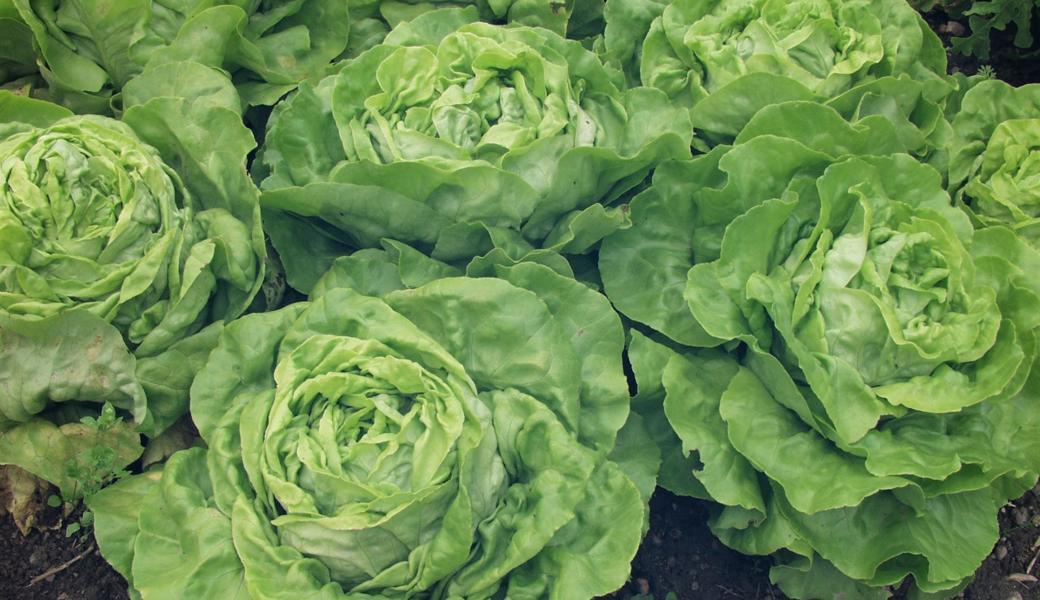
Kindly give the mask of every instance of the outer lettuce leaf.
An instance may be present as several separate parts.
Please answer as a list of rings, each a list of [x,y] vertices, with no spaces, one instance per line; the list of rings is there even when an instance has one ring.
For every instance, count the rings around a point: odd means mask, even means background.
[[[146,403],[142,387],[135,377],[135,361],[124,345],[118,331],[85,311],[73,310],[59,316],[40,320],[21,319],[0,313],[0,333],[4,337],[2,366],[7,374],[0,379],[4,384],[2,416],[5,424],[26,421],[50,408],[52,403],[83,402],[99,404],[109,403],[142,419],[145,415]],[[48,373],[33,372],[48,368]]]
[[[0,87],[7,89],[17,89],[24,85],[30,85],[37,72],[34,55],[32,51],[32,33],[28,26],[22,21],[12,0],[1,0],[0,5]]]
[[[645,425],[650,437],[660,450],[661,462],[658,485],[676,493],[704,499],[710,498],[708,492],[698,480],[690,476],[697,467],[697,459],[682,447],[682,443],[664,413],[663,404],[666,394],[663,384],[663,372],[673,353],[669,348],[650,339],[635,330],[631,330],[627,351],[637,385],[637,392],[632,401],[632,414],[638,414]]]
[[[602,236],[627,224],[623,214],[608,207],[640,183],[659,160],[689,156],[689,129],[683,109],[672,107],[662,93],[644,88],[620,91],[615,71],[603,66],[591,52],[544,29],[473,24],[451,29],[458,26],[456,10],[429,12],[409,30],[397,30],[384,43],[345,63],[336,74],[313,86],[305,84],[273,113],[263,151],[262,203],[266,211],[290,214],[293,234],[272,231],[272,239],[285,264],[289,284],[306,293],[329,258],[352,249],[376,247],[382,238],[396,239],[461,269],[473,258],[496,252],[516,261],[543,251],[588,252]],[[316,250],[322,265],[315,266],[309,255]]]
[[[633,227],[606,238],[599,253],[605,293],[622,313],[650,328],[663,345],[634,332],[629,351],[640,392],[632,406],[649,423],[668,425],[656,435],[664,458],[660,483],[682,494],[705,495],[721,504],[710,524],[722,541],[744,552],[788,557],[772,576],[794,598],[824,598],[828,588],[872,598],[870,588],[898,583],[909,575],[919,592],[950,595],[973,573],[996,539],[996,510],[1035,481],[1040,466],[1031,441],[1037,439],[1036,343],[1040,297],[1032,273],[1040,254],[1006,227],[977,230],[943,190],[940,173],[902,153],[914,145],[899,121],[877,114],[849,123],[828,106],[794,101],[764,108],[734,137],[734,141],[690,162],[659,167],[652,187],[631,202]],[[966,526],[951,534],[946,525],[955,519]]]
[[[138,433],[128,424],[121,422],[104,432],[84,423],[70,422],[60,425],[43,418],[36,418],[4,430],[0,435],[0,460],[2,464],[15,466],[57,487],[63,499],[70,501],[81,499],[86,492],[81,486],[82,482],[68,473],[81,472],[97,467],[91,457],[97,448],[108,448],[113,451],[111,465],[114,470],[122,469],[137,459],[143,451]]]
[[[87,468],[89,459],[80,455],[95,446],[109,446],[115,451],[114,468],[121,468],[136,459],[142,452],[138,434],[124,422],[103,432],[78,421],[81,414],[97,413],[100,406],[106,403],[132,414],[140,421],[145,418],[147,409],[144,391],[136,376],[134,358],[126,349],[119,333],[115,328],[87,312],[75,310],[40,320],[27,320],[0,313],[0,379],[3,383],[0,407],[0,464],[14,465],[56,485],[65,498],[76,498],[82,494],[67,468],[70,463],[80,463]]]
[[[857,119],[868,114],[895,113],[907,122],[907,134],[921,138],[918,153],[932,152],[944,144],[949,128],[941,118],[941,101],[951,88],[944,80],[947,62],[940,41],[914,10],[901,0],[858,0],[854,2],[753,0],[734,2],[686,0],[628,2],[611,0],[606,5],[605,55],[623,66],[629,77],[666,92],[673,102],[690,108],[698,145],[710,146],[729,142],[761,107],[792,100],[836,101],[835,107],[847,118]]]
[[[106,549],[105,557],[117,571],[132,583],[132,561],[135,541],[140,530],[138,521],[141,510],[151,498],[160,478],[160,472],[156,471],[118,481],[86,499],[85,502],[90,510],[106,516],[101,522],[95,522],[94,535],[100,545]]]
[[[133,587],[145,598],[219,594],[246,598],[343,598],[434,597],[589,598],[619,587],[642,534],[647,502],[636,485],[609,456],[629,411],[620,355],[623,345],[621,323],[602,295],[537,264],[499,265],[500,278],[433,277],[448,267],[398,243],[385,250],[367,250],[341,259],[316,286],[312,301],[240,319],[228,326],[192,388],[192,414],[209,448],[180,452],[168,462],[157,485],[133,480],[106,490],[94,504],[103,552],[132,576]],[[626,468],[646,486],[652,484],[656,460],[618,450],[631,457]],[[150,487],[149,500],[139,512],[136,526],[117,512],[132,495]],[[200,530],[197,518],[211,523]]]
[[[774,567],[771,571],[771,577],[786,594],[796,598],[828,598],[838,594],[849,600],[887,600],[891,595],[888,589],[868,587],[847,577],[828,562],[818,557],[810,559],[800,557],[794,561]]]
[[[650,431],[641,415],[635,412],[631,412],[625,426],[619,431],[615,446],[610,455],[610,459],[619,466],[638,488],[644,501],[648,504],[657,484],[658,475],[660,471],[662,460],[660,447],[653,439]],[[648,520],[645,527],[649,527]]]
[[[188,412],[189,391],[195,376],[205,363],[209,354],[216,346],[223,324],[218,322],[189,337],[174,344],[168,349],[154,356],[138,359],[135,371],[136,378],[144,390],[148,405],[147,414],[138,427],[141,432],[150,437],[154,437],[165,431]]]

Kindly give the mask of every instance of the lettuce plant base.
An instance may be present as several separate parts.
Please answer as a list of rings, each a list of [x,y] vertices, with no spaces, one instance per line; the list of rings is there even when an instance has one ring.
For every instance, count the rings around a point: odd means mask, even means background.
[[[741,555],[721,545],[711,534],[706,525],[708,504],[695,499],[679,497],[658,489],[651,503],[651,528],[634,562],[631,584],[604,600],[646,600],[648,592],[656,600],[665,600],[670,592],[679,600],[781,600],[786,596],[770,585],[768,577],[769,560]],[[1000,540],[977,573],[975,581],[963,593],[964,600],[1040,600],[1040,584],[1015,581],[1007,576],[1024,573],[1040,549],[1040,485],[1002,510],[1000,516],[1001,535]],[[1040,558],[1029,572],[1036,577],[1040,571]],[[905,594],[897,590],[894,600],[905,600]]]
[[[1040,561],[1037,557],[1040,552],[1040,484],[1023,497],[1003,508],[1000,514],[1001,537],[996,546],[977,573],[975,581],[964,593],[965,600],[1005,600],[1016,598],[1016,593],[1024,600],[1040,600],[1040,583],[1021,582],[1007,577],[1022,574],[1031,566],[1030,575],[1040,578]]]
[[[649,592],[657,600],[666,600],[668,593],[674,593],[678,600],[694,599],[699,600],[782,600],[785,596],[770,584],[768,574],[771,563],[768,558],[746,556],[728,548],[717,540],[707,526],[709,502],[677,496],[658,487],[651,501],[651,527],[633,563],[632,577],[628,586],[604,600],[643,600]]]
[[[658,600],[664,600],[669,593],[675,593],[677,600],[780,600],[785,597],[768,582],[769,559],[744,556],[721,545],[706,527],[707,503],[658,490],[653,499],[651,528],[633,564],[632,578],[627,586],[603,600],[645,600],[639,596],[648,592]],[[76,537],[66,539],[62,530],[34,531],[26,538],[20,534],[10,517],[4,516],[0,522],[0,598],[7,600],[124,600],[128,598],[124,581],[96,552],[93,545]],[[1039,487],[1011,504],[1000,513],[1001,539],[978,572],[975,581],[964,593],[964,600],[1040,600],[1040,584],[1021,583],[1007,578],[1011,575],[1024,573],[1040,548],[1035,546],[1040,537],[1040,491]],[[34,578],[73,559],[85,551],[87,555],[50,578],[29,586]],[[1040,570],[1039,559],[1030,574],[1036,576]]]

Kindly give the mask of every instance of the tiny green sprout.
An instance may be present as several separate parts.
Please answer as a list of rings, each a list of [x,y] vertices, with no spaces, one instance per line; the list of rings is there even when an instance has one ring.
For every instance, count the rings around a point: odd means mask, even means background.
[[[985,79],[992,79],[996,78],[996,73],[994,69],[991,65],[983,65],[978,68],[977,75]]]
[[[61,496],[53,494],[47,498],[47,504],[56,509],[64,503],[73,505],[90,496],[95,494],[108,484],[128,476],[130,472],[118,466],[118,456],[115,449],[100,442],[102,438],[98,435],[98,442],[65,463],[65,475],[75,483],[73,489]],[[79,420],[97,434],[101,434],[116,426],[122,421],[112,404],[106,403],[97,417],[84,417]],[[83,512],[76,522],[70,523],[65,528],[65,537],[71,537],[76,534],[87,535],[93,526],[94,514],[88,510]]]
[[[94,523],[94,513],[86,509],[80,516],[77,521],[68,524],[65,529],[65,537],[69,538],[79,533],[82,540],[88,536]]]
[[[80,419],[81,423],[94,427],[99,432],[108,430],[121,421],[113,405],[106,402],[103,407],[98,417],[85,416]]]

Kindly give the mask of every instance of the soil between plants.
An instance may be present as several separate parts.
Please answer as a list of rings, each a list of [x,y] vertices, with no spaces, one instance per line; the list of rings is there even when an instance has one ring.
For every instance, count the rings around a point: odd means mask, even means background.
[[[10,516],[4,516],[0,522],[0,600],[128,600],[127,584],[121,575],[111,568],[99,553],[91,535],[66,538],[63,529],[35,530],[23,537]],[[54,574],[33,583],[35,579],[49,572]]]

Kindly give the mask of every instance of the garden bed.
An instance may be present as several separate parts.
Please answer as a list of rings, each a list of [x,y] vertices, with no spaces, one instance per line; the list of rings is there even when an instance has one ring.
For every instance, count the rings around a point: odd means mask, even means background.
[[[770,559],[745,556],[722,545],[706,527],[709,503],[673,495],[659,488],[652,499],[650,529],[634,561],[630,584],[608,598],[622,600],[652,597],[662,600],[674,593],[676,600],[712,600],[717,599],[772,600],[784,597],[769,581]],[[117,600],[127,597],[125,580],[104,561],[90,536],[66,536],[56,513],[43,518],[49,525],[23,536],[9,516],[0,520],[0,573],[0,599]],[[1018,500],[1007,505],[1000,513],[1001,538],[961,597],[971,600],[1027,600],[1040,598],[1038,559],[1040,552],[1040,485]],[[972,74],[984,66],[991,68],[996,77],[1017,85],[1040,81],[1040,48],[1022,50],[1012,46],[1010,32],[994,36],[993,57],[984,64],[976,59],[951,55],[951,70]],[[944,41],[964,30],[962,25],[938,11],[928,14],[928,21]]]

